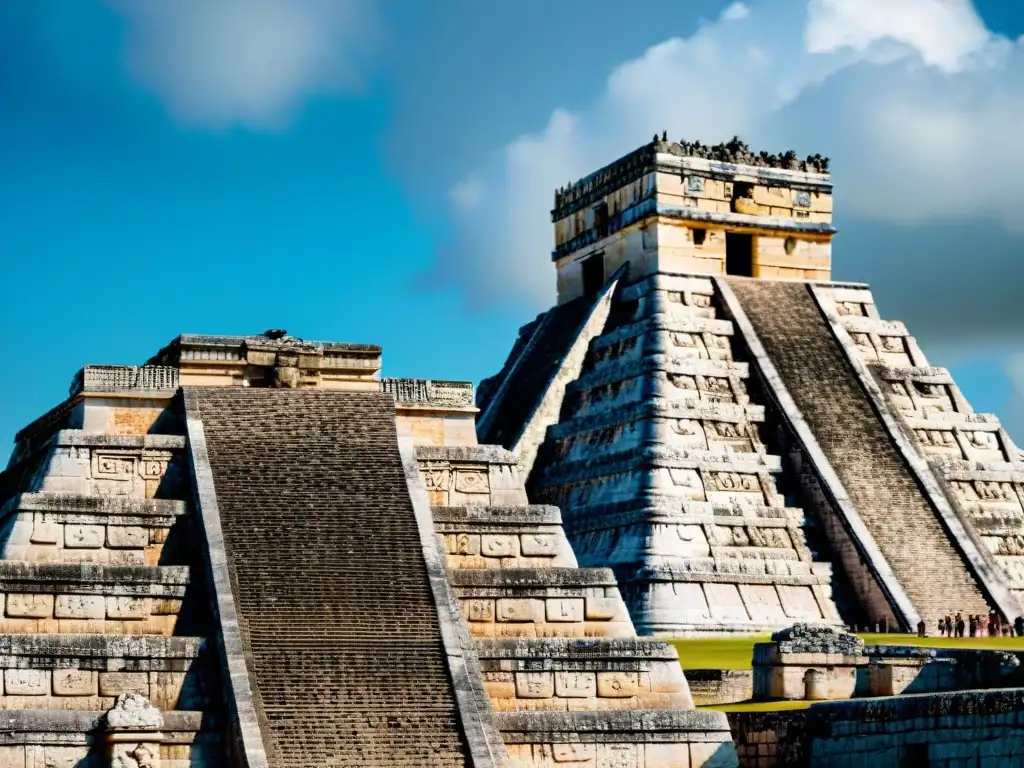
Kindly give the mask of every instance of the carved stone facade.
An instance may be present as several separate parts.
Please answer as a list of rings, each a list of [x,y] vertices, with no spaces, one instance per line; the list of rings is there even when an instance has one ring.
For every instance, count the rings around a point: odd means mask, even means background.
[[[918,455],[935,484],[936,495],[951,507],[953,524],[964,532],[958,541],[974,553],[980,568],[993,561],[998,565],[992,576],[995,603],[1002,613],[1013,618],[1024,610],[1024,462],[1022,455],[995,415],[975,413],[947,370],[931,366],[918,345],[901,322],[882,320],[869,289],[821,287],[814,291],[837,336],[863,370],[897,420],[898,435]]]
[[[513,766],[620,765],[626,768],[659,768],[666,766],[736,765],[736,758],[723,713],[697,713],[675,649],[665,643],[637,638],[615,575],[607,568],[578,568],[557,507],[527,504],[524,482],[514,454],[495,445],[450,448],[422,446],[417,449],[420,477],[432,502],[435,531],[480,664],[482,678]],[[479,478],[460,488],[457,476]]]
[[[550,428],[530,481],[535,498],[561,507],[576,555],[583,565],[614,567],[635,623],[644,632],[756,631],[785,626],[795,620],[839,621],[830,594],[830,569],[809,550],[804,535],[805,514],[787,503],[774,484],[781,462],[767,452],[759,433],[764,407],[751,403],[745,382],[749,374],[747,363],[734,357],[732,322],[718,318],[714,285],[707,279],[655,275],[633,284],[617,293],[611,314],[615,318],[591,344],[581,375],[569,385],[560,423]]]

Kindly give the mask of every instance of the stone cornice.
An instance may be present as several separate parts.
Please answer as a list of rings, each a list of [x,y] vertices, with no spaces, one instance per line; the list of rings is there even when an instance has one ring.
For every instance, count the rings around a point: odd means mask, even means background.
[[[596,226],[555,247],[552,252],[552,261],[557,261],[626,227],[648,218],[661,217],[726,228],[738,231],[766,231],[772,233],[793,233],[823,237],[830,237],[838,231],[832,224],[785,217],[759,216],[729,212],[725,213],[708,211],[692,207],[668,206],[658,203],[655,197],[649,196],[623,211],[609,218],[606,231],[600,234]]]
[[[775,155],[767,153],[752,154],[745,144],[734,139],[731,143],[711,147],[683,142],[654,141],[645,145],[591,174],[556,191],[552,219],[557,221],[598,201],[615,190],[652,172],[678,173],[687,170],[707,178],[729,180],[739,177],[748,178],[768,186],[784,186],[811,191],[831,192],[832,186],[827,170],[828,160],[815,155],[802,161],[792,152]]]

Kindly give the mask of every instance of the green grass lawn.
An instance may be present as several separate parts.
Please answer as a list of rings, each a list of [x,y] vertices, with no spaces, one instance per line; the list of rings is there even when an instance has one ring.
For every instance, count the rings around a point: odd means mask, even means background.
[[[738,637],[670,639],[666,640],[677,649],[683,669],[749,669],[752,664],[753,645],[757,642],[766,642],[770,640],[770,635],[751,635]],[[1024,651],[1024,637],[993,637],[959,638],[930,637],[920,638],[914,635],[888,634],[861,634],[862,639],[868,644],[905,645],[945,648],[1004,650]]]

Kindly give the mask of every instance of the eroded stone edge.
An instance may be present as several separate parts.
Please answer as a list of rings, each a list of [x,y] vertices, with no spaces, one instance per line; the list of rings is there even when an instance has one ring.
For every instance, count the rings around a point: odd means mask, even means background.
[[[238,724],[241,752],[247,768],[270,768],[262,733],[244,651],[244,647],[232,590],[219,509],[198,401],[195,394],[185,390],[184,394],[189,454],[196,512],[201,522],[206,539],[205,562],[214,597],[214,608],[221,635],[222,666],[230,692],[228,698],[234,709]]]
[[[779,409],[810,459],[823,487],[835,502],[835,508],[844,519],[845,526],[850,533],[855,546],[859,549],[875,579],[889,597],[890,607],[900,613],[906,629],[916,629],[920,616],[851,501],[845,489],[770,359],[745,311],[725,279],[714,278],[715,287],[766,383],[766,396],[774,398]]]
[[[508,760],[504,742],[494,723],[488,697],[482,686],[482,675],[477,656],[469,647],[468,634],[463,626],[459,602],[445,574],[444,563],[438,539],[434,531],[431,508],[421,476],[414,443],[411,438],[399,438],[398,442],[407,486],[420,538],[426,569],[437,611],[443,644],[455,696],[472,763],[477,768],[507,768]]]
[[[1000,567],[991,559],[973,534],[973,527],[965,523],[949,503],[930,467],[906,437],[880,389],[856,351],[854,342],[835,313],[828,309],[817,285],[808,285],[810,292],[829,329],[858,378],[896,447],[930,502],[939,514],[941,521],[954,540],[954,544],[965,556],[970,569],[982,588],[995,603],[1005,617],[1017,616],[1021,610],[1009,587]]]
[[[562,361],[552,373],[551,377],[544,387],[542,396],[530,413],[511,447],[512,452],[516,455],[523,477],[530,475],[538,452],[545,438],[547,428],[558,423],[561,407],[568,385],[580,376],[591,341],[602,333],[610,313],[613,299],[618,285],[626,273],[625,264],[613,274],[592,306],[583,325]]]

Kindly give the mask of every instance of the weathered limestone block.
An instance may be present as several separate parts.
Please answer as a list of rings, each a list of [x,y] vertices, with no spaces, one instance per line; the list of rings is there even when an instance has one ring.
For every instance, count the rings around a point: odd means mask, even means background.
[[[174,435],[117,435],[93,433],[76,430],[59,430],[50,439],[49,454],[30,484],[31,491],[144,498],[173,496],[179,491],[181,471],[180,458],[185,438]]]
[[[626,768],[732,768],[738,765],[736,752],[728,728],[728,722],[723,712],[674,711],[657,712],[498,712],[496,719],[508,748],[511,765],[517,768],[547,767],[622,766]]]
[[[115,705],[106,715],[106,732],[107,752],[113,768],[162,768],[160,743],[165,739],[162,731],[164,721],[160,711],[143,696],[129,693],[118,696]]]
[[[57,696],[98,696],[98,674],[94,671],[71,669],[53,670],[53,694]]]
[[[19,618],[49,618],[54,615],[55,597],[51,595],[39,594],[19,594],[15,593],[6,595],[6,601],[5,616]]]
[[[557,508],[533,505],[521,506],[494,506],[434,507],[433,514],[436,531],[443,541],[447,567],[455,569],[519,568],[549,568],[576,567],[576,560],[562,529],[561,516]]]
[[[106,605],[105,598],[100,595],[59,595],[56,599],[54,611],[56,619],[103,619],[106,614]]]
[[[826,699],[852,698],[857,688],[858,668],[868,665],[863,642],[856,636],[825,625],[796,624],[789,628],[773,634],[771,643],[755,643],[753,671],[754,699],[804,699],[810,682],[816,691],[823,691]],[[809,670],[815,673],[808,678]]]
[[[664,644],[647,640],[627,639],[594,641],[509,639],[477,641],[474,646],[479,655],[485,683],[495,709],[505,711],[514,709],[571,711],[586,710],[692,708],[689,691],[674,649]]]
[[[49,693],[51,674],[49,670],[29,669],[4,669],[4,690],[5,696],[44,696]]]

